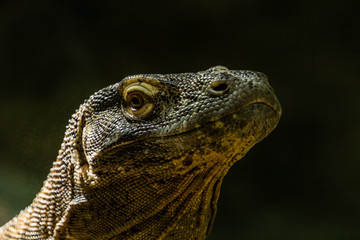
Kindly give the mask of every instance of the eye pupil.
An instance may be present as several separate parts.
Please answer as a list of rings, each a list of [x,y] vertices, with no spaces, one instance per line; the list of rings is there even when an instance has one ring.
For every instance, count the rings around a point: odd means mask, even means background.
[[[144,104],[144,99],[141,93],[135,92],[137,93],[134,93],[130,94],[128,98],[127,97],[128,101],[128,102],[130,106],[133,110],[138,110],[142,108]]]
[[[131,104],[134,106],[139,106],[140,105],[140,101],[138,97],[135,96],[131,98]]]

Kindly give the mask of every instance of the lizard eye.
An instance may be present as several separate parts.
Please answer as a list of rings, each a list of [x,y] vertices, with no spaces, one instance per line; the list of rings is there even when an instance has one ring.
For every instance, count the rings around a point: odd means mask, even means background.
[[[144,98],[142,93],[140,92],[134,92],[127,95],[127,102],[128,102],[130,106],[132,111],[136,111],[140,109],[144,106]]]
[[[125,114],[131,118],[142,118],[148,116],[152,111],[154,107],[154,97],[158,91],[152,85],[142,82],[134,82],[128,86],[123,89],[124,105],[123,109]]]
[[[134,92],[127,93],[125,97],[126,110],[128,114],[129,114],[135,117],[144,117],[148,115],[152,110],[154,105],[151,97],[140,91],[132,91]]]

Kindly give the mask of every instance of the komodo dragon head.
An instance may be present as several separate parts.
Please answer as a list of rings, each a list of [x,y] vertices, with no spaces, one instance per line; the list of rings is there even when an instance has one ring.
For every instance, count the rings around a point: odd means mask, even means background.
[[[144,74],[127,77],[120,82],[96,92],[84,103],[70,121],[58,159],[55,163],[43,188],[54,197],[46,203],[57,206],[58,214],[47,210],[52,217],[51,221],[44,215],[39,221],[52,222],[48,235],[54,234],[55,239],[204,239],[208,234],[214,219],[221,184],[224,176],[233,164],[244,156],[249,149],[264,138],[277,126],[281,113],[281,108],[277,99],[264,74],[258,72],[243,70],[229,70],[222,66],[217,66],[204,71],[193,73],[169,74]],[[63,176],[57,180],[55,174],[60,172]]]

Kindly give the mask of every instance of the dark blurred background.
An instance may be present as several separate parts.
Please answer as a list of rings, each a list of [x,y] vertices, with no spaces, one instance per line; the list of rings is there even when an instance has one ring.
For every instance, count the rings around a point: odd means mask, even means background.
[[[266,73],[283,106],[283,116],[277,129],[266,139],[257,145],[231,169],[224,181],[218,207],[218,213],[210,240],[223,239],[262,240],[360,240],[360,93],[360,56],[359,5],[348,1],[327,1],[293,0],[271,1],[262,0],[138,1],[89,1],[83,4],[76,1],[19,1],[2,1],[0,8],[0,188],[0,226],[29,204],[39,190],[57,154],[68,119],[85,98],[101,88],[116,82],[128,75],[142,73],[170,73],[196,71],[220,64],[232,69],[251,69]]]

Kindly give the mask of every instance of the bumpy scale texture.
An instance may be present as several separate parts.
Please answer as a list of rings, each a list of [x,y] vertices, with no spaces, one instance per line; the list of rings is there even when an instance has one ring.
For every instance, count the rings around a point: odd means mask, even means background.
[[[204,71],[193,73],[171,74],[146,74],[127,77],[120,82],[98,91],[82,104],[69,121],[60,151],[41,190],[37,195],[32,204],[0,229],[0,239],[183,239],[205,239],[209,232],[215,216],[217,202],[223,177],[234,163],[245,155],[250,148],[265,137],[277,126],[282,110],[264,74],[258,72],[243,70],[229,70],[222,66],[217,66]]]

